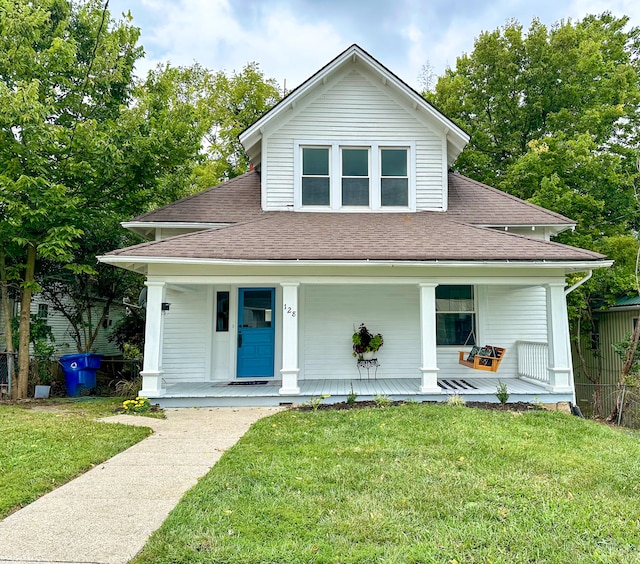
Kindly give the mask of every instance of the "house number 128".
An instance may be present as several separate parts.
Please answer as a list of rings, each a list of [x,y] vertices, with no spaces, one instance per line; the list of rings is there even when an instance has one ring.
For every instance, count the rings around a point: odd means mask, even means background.
[[[291,317],[296,317],[296,311],[286,304],[284,304],[284,312],[287,314],[293,316]]]

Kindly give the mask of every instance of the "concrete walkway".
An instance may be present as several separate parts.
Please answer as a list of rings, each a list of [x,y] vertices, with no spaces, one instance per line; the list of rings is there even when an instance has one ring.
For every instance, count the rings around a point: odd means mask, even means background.
[[[87,564],[122,564],[128,562],[142,549],[151,533],[159,527],[187,490],[191,488],[248,429],[258,419],[276,412],[281,408],[260,407],[236,408],[195,408],[168,409],[166,420],[121,415],[103,419],[103,421],[149,426],[155,430],[153,435],[20,510],[0,522],[0,562]]]

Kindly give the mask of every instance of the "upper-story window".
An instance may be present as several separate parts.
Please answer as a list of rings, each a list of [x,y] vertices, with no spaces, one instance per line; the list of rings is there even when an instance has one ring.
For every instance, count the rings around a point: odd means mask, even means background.
[[[295,169],[296,178],[295,199],[295,209],[336,211],[403,211],[415,209],[415,149],[413,144],[372,143],[362,144],[350,143],[296,142],[297,155]]]
[[[388,149],[384,148],[380,150],[381,156],[381,204],[383,207],[390,206],[402,206],[407,207],[409,203],[408,150],[403,148],[393,149]]]
[[[369,151],[367,148],[341,148],[341,161],[342,167],[341,184],[342,206],[370,206]]]
[[[301,198],[303,206],[329,206],[330,202],[330,155],[329,148],[325,147],[302,147],[302,161]]]

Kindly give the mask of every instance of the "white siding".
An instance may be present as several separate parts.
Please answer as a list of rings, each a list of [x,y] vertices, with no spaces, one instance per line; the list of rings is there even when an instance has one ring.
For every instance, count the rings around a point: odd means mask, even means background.
[[[59,356],[67,354],[74,354],[78,352],[73,335],[72,326],[64,315],[56,310],[41,295],[35,294],[32,299],[30,311],[34,316],[38,314],[40,304],[48,304],[48,314],[45,321],[52,329],[52,333],[54,338],[55,354]],[[108,340],[111,329],[119,318],[125,315],[125,308],[119,304],[110,306],[106,329],[103,325],[98,329],[98,334],[90,351],[109,356],[118,356],[123,354],[116,345]],[[102,307],[92,308],[92,316],[91,320],[93,324],[98,323],[102,314]],[[71,304],[71,299],[64,299],[65,303]]]
[[[164,314],[164,332],[162,366],[164,372],[163,379],[168,383],[182,380],[193,381],[204,381],[209,379],[208,370],[208,359],[211,349],[211,338],[213,323],[212,312],[209,288],[205,286],[193,286],[191,291],[181,292],[167,288],[165,299],[170,305],[170,310]]]
[[[291,117],[284,123],[277,124],[277,131],[265,138],[263,150],[266,156],[267,209],[292,209],[294,202],[294,140],[323,139],[338,141],[416,142],[417,190],[417,209],[441,209],[443,205],[444,172],[442,138],[422,122],[413,111],[397,101],[390,89],[360,69],[353,69],[322,89],[308,104],[303,100],[297,108],[291,111]]]
[[[343,378],[348,379],[358,378],[356,360],[352,355],[351,336],[360,323],[364,322],[372,333],[381,333],[384,338],[384,345],[378,354],[380,365],[377,377],[390,378],[417,377],[420,364],[419,325],[419,287],[411,288],[404,286],[370,286],[305,286],[302,311],[303,316],[301,346],[304,352],[301,356],[302,368],[301,379]]]

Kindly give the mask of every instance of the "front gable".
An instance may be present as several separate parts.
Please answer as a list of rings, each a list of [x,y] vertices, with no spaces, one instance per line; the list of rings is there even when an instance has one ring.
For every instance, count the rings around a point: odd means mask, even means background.
[[[266,211],[284,210],[345,212],[372,211],[447,211],[447,170],[468,140],[466,134],[429,104],[425,100],[357,46],[352,46],[292,93],[241,135],[241,140],[262,177],[262,208]],[[321,168],[306,166],[305,159],[309,150],[321,153]],[[350,172],[346,162],[353,158],[360,162]],[[315,188],[312,196],[305,192],[305,182]]]

